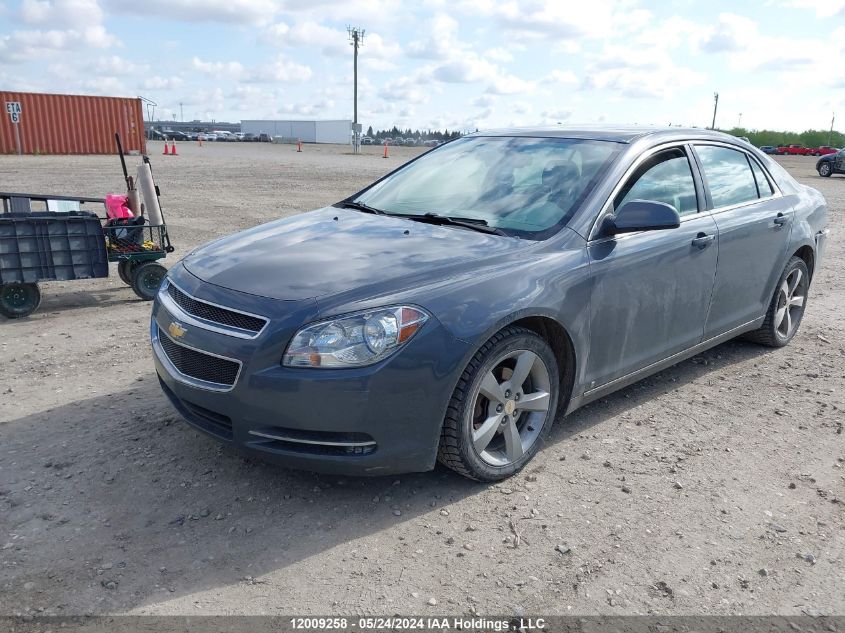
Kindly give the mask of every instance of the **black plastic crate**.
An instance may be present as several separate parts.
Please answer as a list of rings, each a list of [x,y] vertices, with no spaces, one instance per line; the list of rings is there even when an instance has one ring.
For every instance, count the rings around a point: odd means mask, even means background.
[[[41,213],[0,213],[0,283],[31,283],[54,280],[63,281],[90,278],[108,277],[108,256],[102,227],[99,218],[94,214],[82,212],[61,214],[45,212]]]

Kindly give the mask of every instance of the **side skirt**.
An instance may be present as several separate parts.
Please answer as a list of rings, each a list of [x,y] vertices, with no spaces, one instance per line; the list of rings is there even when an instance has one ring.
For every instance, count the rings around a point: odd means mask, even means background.
[[[704,351],[736,337],[743,333],[757,329],[761,326],[765,319],[765,315],[759,318],[737,327],[685,350],[600,386],[585,392],[580,396],[572,398],[566,410],[566,415],[587,404],[634,383],[671,366],[690,358]]]

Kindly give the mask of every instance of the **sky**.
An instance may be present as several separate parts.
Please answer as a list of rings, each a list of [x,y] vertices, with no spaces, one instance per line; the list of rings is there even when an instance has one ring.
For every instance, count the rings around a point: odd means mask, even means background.
[[[715,92],[720,94],[717,126],[792,130],[829,129],[833,112],[839,117],[836,129],[845,129],[845,0],[642,1],[634,0],[100,0],[0,0],[0,90],[144,97],[156,103],[155,118],[171,120],[352,119],[352,52],[346,26],[365,29],[359,60],[359,120],[364,127],[462,130],[563,123],[606,123],[710,126]]]

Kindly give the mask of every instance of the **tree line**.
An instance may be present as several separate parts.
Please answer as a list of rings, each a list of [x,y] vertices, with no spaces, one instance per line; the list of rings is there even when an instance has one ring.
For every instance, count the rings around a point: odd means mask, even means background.
[[[803,132],[794,132],[770,130],[750,130],[739,127],[720,131],[739,137],[746,137],[754,146],[777,146],[795,144],[802,144],[807,147],[831,146],[839,148],[845,148],[845,133],[827,130],[807,130]]]
[[[369,126],[365,135],[378,141],[388,138],[394,139],[398,137],[405,139],[410,138],[426,140],[446,141],[461,137],[461,133],[457,131],[450,132],[447,128],[445,131],[434,131],[430,130],[422,131],[408,128],[404,131],[395,126],[392,129],[375,131],[372,126]]]

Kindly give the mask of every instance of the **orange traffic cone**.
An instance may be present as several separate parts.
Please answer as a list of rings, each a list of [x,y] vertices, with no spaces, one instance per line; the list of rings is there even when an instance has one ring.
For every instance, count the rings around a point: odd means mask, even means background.
[[[174,156],[178,155],[177,153],[177,149],[175,143],[176,142],[171,142],[171,155]]]
[[[297,152],[302,152],[302,144],[301,139],[298,139],[297,146]]]
[[[389,158],[388,147],[387,143],[386,142],[384,143],[383,158]]]
[[[164,145],[163,155],[169,155],[169,150],[168,145],[166,140],[165,138]]]

